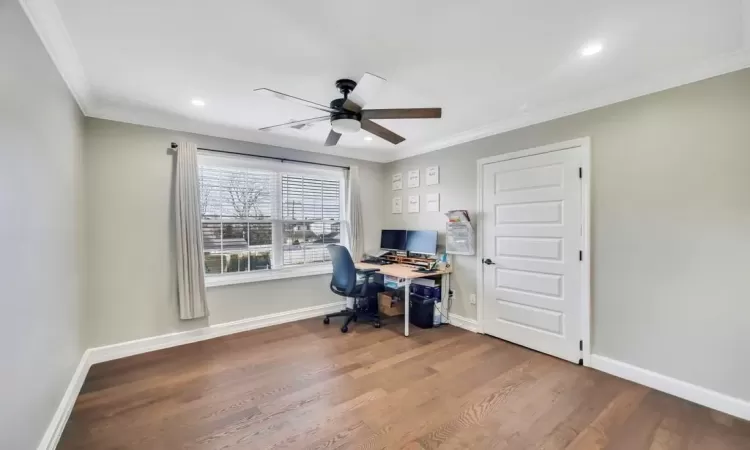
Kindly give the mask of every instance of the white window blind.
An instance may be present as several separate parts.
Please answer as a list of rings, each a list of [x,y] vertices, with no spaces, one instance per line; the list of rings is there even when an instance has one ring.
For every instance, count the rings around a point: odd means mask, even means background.
[[[284,241],[283,252],[283,265],[294,265],[329,261],[330,257],[325,246],[329,244],[341,242],[341,181],[321,179],[322,178],[283,173],[281,177],[282,212]]]
[[[336,169],[319,169],[296,164],[264,161],[246,157],[223,157],[201,154],[199,160],[200,197],[203,227],[205,266],[206,274],[212,276],[324,263],[330,260],[325,245],[342,242],[343,200],[343,171]]]

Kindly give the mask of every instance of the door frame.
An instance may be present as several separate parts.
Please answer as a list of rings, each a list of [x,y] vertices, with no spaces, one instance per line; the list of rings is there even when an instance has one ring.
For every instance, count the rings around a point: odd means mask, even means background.
[[[583,342],[582,357],[584,366],[591,366],[591,329],[592,325],[591,310],[591,268],[590,217],[591,207],[590,203],[591,169],[591,141],[590,136],[513,152],[505,153],[477,160],[477,247],[476,263],[477,267],[476,286],[478,333],[484,333],[483,322],[484,282],[482,257],[483,249],[483,167],[488,164],[558,151],[579,148],[581,153],[583,174],[582,179],[582,247],[583,257],[581,273],[581,297],[580,301],[582,306],[581,329],[581,338]]]

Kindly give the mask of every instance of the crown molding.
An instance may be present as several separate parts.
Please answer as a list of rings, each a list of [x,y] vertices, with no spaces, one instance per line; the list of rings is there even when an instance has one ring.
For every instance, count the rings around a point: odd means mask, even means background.
[[[566,102],[525,112],[517,117],[495,122],[422,145],[397,148],[391,150],[341,147],[325,147],[309,141],[293,137],[261,132],[255,130],[209,123],[189,118],[150,111],[138,111],[113,105],[93,111],[92,117],[211,136],[252,142],[381,163],[388,163],[427,153],[552,120],[598,108],[744,69],[750,67],[750,49],[743,50],[711,59],[695,66],[641,78],[628,85],[601,91],[574,102]]]
[[[52,60],[84,115],[87,115],[90,96],[90,86],[84,72],[83,67],[54,0],[18,0],[21,6]]]
[[[318,153],[382,163],[387,163],[400,160],[517,129],[594,109],[750,67],[750,0],[742,0],[743,14],[743,50],[719,56],[694,66],[641,78],[628,85],[601,91],[572,102],[566,102],[527,111],[516,117],[505,119],[443,138],[411,146],[388,149],[378,149],[338,147],[325,147],[319,144],[290,136],[276,135],[255,130],[213,123],[142,108],[111,104],[101,107],[92,104],[91,89],[80,61],[54,0],[19,0],[21,5],[83,113],[87,116],[141,125],[289,148]]]
[[[518,129],[636,98],[740,70],[750,67],[750,48],[746,47],[743,50],[712,59],[694,67],[640,79],[634,83],[617,88],[601,91],[575,102],[563,103],[548,107],[528,111],[516,118],[496,122],[429,143],[423,146],[406,149],[388,162],[392,162],[450,147],[472,141]],[[744,1],[750,6],[750,0]],[[746,25],[750,23],[750,14]]]
[[[254,143],[287,148],[359,160],[381,163],[385,163],[393,160],[392,155],[389,150],[355,147],[345,147],[341,146],[329,147],[308,140],[251,129],[214,123],[139,107],[124,107],[117,105],[110,105],[103,107],[94,103],[90,117],[181,132]]]

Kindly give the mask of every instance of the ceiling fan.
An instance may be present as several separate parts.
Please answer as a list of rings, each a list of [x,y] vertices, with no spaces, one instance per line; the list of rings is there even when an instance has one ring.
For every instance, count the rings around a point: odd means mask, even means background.
[[[330,107],[266,88],[255,89],[256,92],[299,104],[328,113],[328,115],[261,128],[258,130],[265,131],[286,127],[301,129],[313,123],[329,120],[332,128],[325,142],[325,146],[336,146],[342,134],[350,134],[355,133],[363,129],[389,142],[396,144],[403,142],[405,138],[372,121],[372,119],[422,119],[441,118],[442,108],[377,109],[362,109],[386,80],[370,73],[365,73],[359,83],[349,79],[338,79],[335,84],[343,97],[330,102]]]

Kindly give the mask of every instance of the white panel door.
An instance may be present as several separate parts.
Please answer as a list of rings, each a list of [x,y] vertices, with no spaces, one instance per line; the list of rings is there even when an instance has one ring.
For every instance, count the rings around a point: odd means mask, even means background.
[[[582,185],[579,175],[583,154],[579,147],[491,163],[483,165],[483,237],[482,250],[484,282],[482,324],[485,333],[573,362],[578,362],[581,357],[579,345],[582,335],[581,263],[578,252],[582,249]]]

